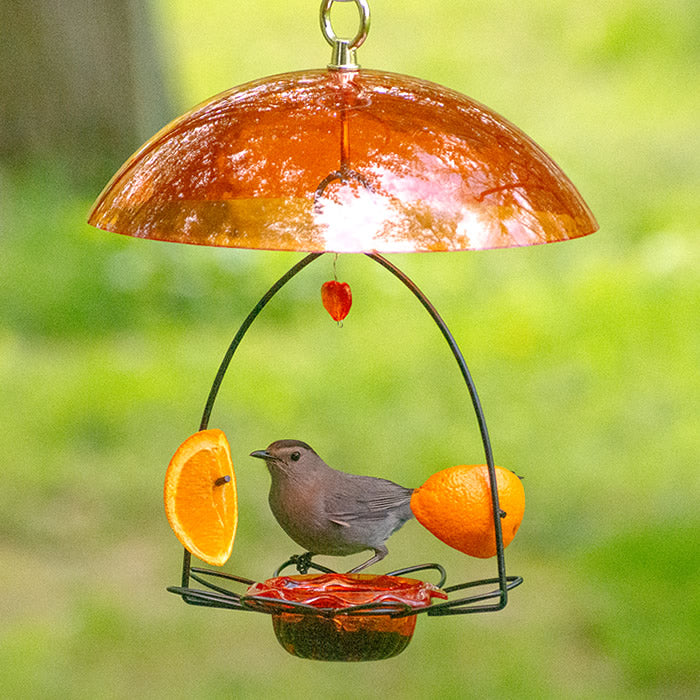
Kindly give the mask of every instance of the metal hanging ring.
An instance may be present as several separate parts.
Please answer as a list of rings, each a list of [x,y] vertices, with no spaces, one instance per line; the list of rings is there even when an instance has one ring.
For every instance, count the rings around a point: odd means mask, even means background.
[[[333,46],[340,42],[346,43],[349,49],[355,49],[362,45],[366,38],[369,30],[370,22],[370,10],[367,0],[322,0],[320,11],[320,20],[322,32],[324,37],[329,44]],[[344,39],[337,36],[333,29],[330,16],[331,7],[336,2],[354,2],[360,13],[360,26],[355,36],[351,39]]]

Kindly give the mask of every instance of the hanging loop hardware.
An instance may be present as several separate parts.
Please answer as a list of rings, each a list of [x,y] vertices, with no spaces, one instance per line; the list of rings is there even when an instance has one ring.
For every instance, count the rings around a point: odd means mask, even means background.
[[[331,62],[328,64],[328,68],[336,70],[356,70],[360,68],[356,58],[356,50],[366,39],[370,25],[370,12],[367,0],[322,0],[320,11],[320,22],[323,35],[332,48]],[[333,29],[330,16],[334,2],[350,2],[354,2],[360,14],[360,24],[357,32],[353,38],[342,38],[337,36]]]

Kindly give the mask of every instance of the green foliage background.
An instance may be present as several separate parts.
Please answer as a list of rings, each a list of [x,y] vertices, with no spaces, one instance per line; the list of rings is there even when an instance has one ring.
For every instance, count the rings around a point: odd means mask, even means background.
[[[165,520],[161,498],[164,468],[179,442],[196,429],[209,386],[230,338],[254,302],[299,256],[189,247],[135,240],[92,230],[84,222],[94,193],[68,188],[61,165],[42,162],[0,172],[2,260],[0,272],[0,450],[2,469],[0,536],[4,594],[0,600],[0,668],[5,696],[93,698],[434,697],[583,698],[698,697],[698,515],[700,428],[698,419],[700,154],[697,129],[700,7],[695,0],[556,2],[372,0],[373,27],[360,56],[362,65],[424,77],[468,94],[513,120],[549,152],[578,186],[601,223],[600,233],[571,243],[517,250],[393,257],[432,299],[454,332],[476,379],[499,463],[524,475],[528,504],[524,524],[507,554],[508,571],[526,578],[500,614],[419,620],[415,638],[401,657],[373,664],[321,664],[286,656],[264,616],[189,608],[164,590],[178,581],[181,551]],[[478,434],[465,388],[444,342],[420,306],[392,277],[361,255],[339,258],[339,276],[352,285],[356,304],[341,330],[321,308],[318,289],[332,274],[332,258],[320,260],[292,282],[259,319],[235,358],[212,418],[231,440],[240,491],[241,523],[229,570],[262,580],[294,549],[266,509],[267,475],[247,454],[283,436],[305,439],[332,465],[416,485],[438,468],[481,460]],[[233,3],[163,0],[153,4],[180,111],[230,86],[268,74],[325,65],[330,53],[317,28],[317,2]],[[391,540],[387,569],[435,559],[447,565],[451,582],[493,575],[493,562],[475,562],[449,549],[412,521]],[[353,22],[352,5],[338,8],[338,31]]]

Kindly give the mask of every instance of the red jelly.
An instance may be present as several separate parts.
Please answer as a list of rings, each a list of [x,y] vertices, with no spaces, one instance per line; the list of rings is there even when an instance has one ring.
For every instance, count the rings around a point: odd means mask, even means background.
[[[312,606],[296,612],[288,612],[281,606],[272,613],[273,627],[278,640],[285,650],[298,657],[321,660],[348,661],[378,660],[392,657],[404,650],[412,638],[416,622],[416,614],[391,617],[399,613],[429,606],[434,597],[446,599],[447,595],[434,585],[418,580],[392,576],[375,576],[364,574],[310,574],[297,576],[283,576],[255,584],[248,589],[247,595]],[[246,598],[245,602],[249,607],[262,608],[275,603]],[[356,610],[355,605],[380,604],[375,613],[370,609]]]

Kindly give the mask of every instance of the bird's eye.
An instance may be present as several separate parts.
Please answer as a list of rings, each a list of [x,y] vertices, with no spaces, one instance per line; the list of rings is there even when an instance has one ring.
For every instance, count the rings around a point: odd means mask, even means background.
[[[291,454],[291,460],[296,462],[297,461],[300,459],[300,452],[296,451]]]

